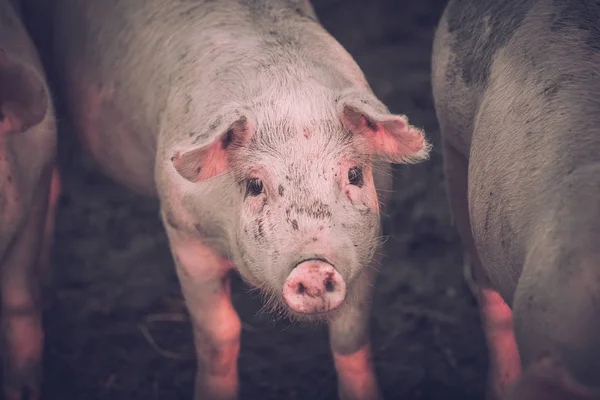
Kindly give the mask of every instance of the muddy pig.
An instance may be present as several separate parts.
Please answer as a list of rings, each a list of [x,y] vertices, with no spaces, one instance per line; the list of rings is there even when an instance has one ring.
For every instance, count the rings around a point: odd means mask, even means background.
[[[195,399],[236,398],[238,394],[237,360],[240,342],[240,320],[230,301],[228,271],[235,266],[245,281],[260,289],[275,310],[304,321],[328,321],[341,398],[376,399],[379,391],[373,371],[367,330],[371,287],[379,261],[381,209],[391,188],[390,163],[415,163],[426,159],[431,148],[421,130],[409,124],[405,115],[393,115],[372,92],[356,62],[320,24],[308,0],[217,1],[179,0],[56,0],[53,14],[55,65],[74,128],[98,166],[114,180],[142,194],[157,196],[181,286],[192,319],[197,357]]]
[[[47,282],[50,264],[50,251],[52,244],[54,219],[59,191],[59,175],[55,168],[56,128],[52,98],[46,82],[45,73],[39,61],[37,50],[30,39],[21,19],[20,3],[16,1],[0,0],[0,248],[1,350],[4,398],[8,400],[38,399],[41,379],[41,362],[44,337],[41,318],[42,285]]]
[[[444,163],[449,200],[456,225],[470,256],[477,286],[477,294],[490,355],[489,398],[498,399],[523,371],[520,387],[529,387],[529,399],[544,399],[543,385],[533,384],[536,379],[545,379],[536,360],[544,354],[565,379],[553,383],[567,394],[577,386],[590,395],[600,388],[600,151],[600,2],[593,0],[450,0],[436,30],[433,49],[432,78],[435,106],[443,138]]]

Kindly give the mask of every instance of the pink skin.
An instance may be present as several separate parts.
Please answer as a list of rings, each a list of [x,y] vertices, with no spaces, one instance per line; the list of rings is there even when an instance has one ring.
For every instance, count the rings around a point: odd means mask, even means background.
[[[359,399],[372,400],[380,397],[374,374],[368,372],[373,370],[372,355],[370,347],[368,343],[355,352],[347,355],[334,354],[334,362],[339,378],[339,392],[341,399]]]
[[[344,302],[346,295],[346,285],[343,279],[333,266],[322,261],[316,260],[309,260],[301,263],[292,270],[284,285],[283,292],[283,298],[286,304],[295,312],[303,314],[317,314],[332,311],[338,308]]]

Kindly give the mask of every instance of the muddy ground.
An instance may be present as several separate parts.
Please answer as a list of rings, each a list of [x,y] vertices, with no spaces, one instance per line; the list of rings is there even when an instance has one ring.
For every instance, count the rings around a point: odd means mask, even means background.
[[[395,169],[395,192],[385,233],[390,235],[385,248],[387,256],[376,287],[371,327],[376,371],[386,399],[482,399],[487,358],[475,303],[463,281],[461,271],[462,253],[445,199],[439,136],[430,90],[430,54],[433,30],[446,1],[440,0],[321,0],[314,5],[325,27],[344,45],[362,67],[376,94],[395,112],[408,114],[413,124],[424,127],[435,147],[430,162]],[[159,220],[156,201],[141,198],[103,177],[91,164],[71,137],[63,118],[60,156],[64,187],[58,221],[55,253],[57,293],[55,301],[46,316],[47,347],[45,361],[45,399],[118,400],[192,399],[194,364],[191,329],[182,301],[166,239]],[[274,321],[270,315],[259,312],[262,302],[235,277],[233,283],[233,301],[244,323],[241,354],[239,359],[242,399],[336,399],[336,380],[325,329],[293,326],[286,320]]]

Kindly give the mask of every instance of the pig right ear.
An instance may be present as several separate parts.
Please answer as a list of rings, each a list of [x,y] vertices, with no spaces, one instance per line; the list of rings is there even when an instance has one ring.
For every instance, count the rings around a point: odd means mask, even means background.
[[[42,78],[34,69],[15,59],[0,47],[0,135],[12,132],[24,132],[42,121],[46,114],[49,106],[49,97]]]
[[[213,141],[207,144],[200,145],[184,151],[177,151],[171,159],[176,170],[182,177],[191,182],[198,182],[223,174],[229,170],[233,152],[237,149],[247,144],[251,133],[251,125],[246,117],[242,116],[228,126],[215,128],[203,136],[214,137]]]

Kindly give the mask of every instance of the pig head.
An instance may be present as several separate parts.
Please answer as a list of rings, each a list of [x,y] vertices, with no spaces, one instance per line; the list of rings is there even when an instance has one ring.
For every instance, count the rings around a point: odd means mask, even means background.
[[[299,100],[295,107],[288,102],[259,102],[233,109],[219,116],[216,123],[209,125],[205,143],[176,151],[172,159],[173,165],[179,174],[188,181],[208,185],[215,177],[226,174],[232,178],[227,188],[231,199],[232,226],[229,232],[230,257],[246,281],[261,289],[270,299],[270,305],[297,318],[325,318],[344,303],[353,280],[370,264],[380,242],[380,201],[374,182],[374,174],[381,162],[412,163],[427,159],[430,147],[422,131],[409,124],[405,116],[390,114],[382,103],[366,90],[350,90],[342,93],[328,93],[316,101],[313,97],[310,102],[321,106],[310,110]]]

